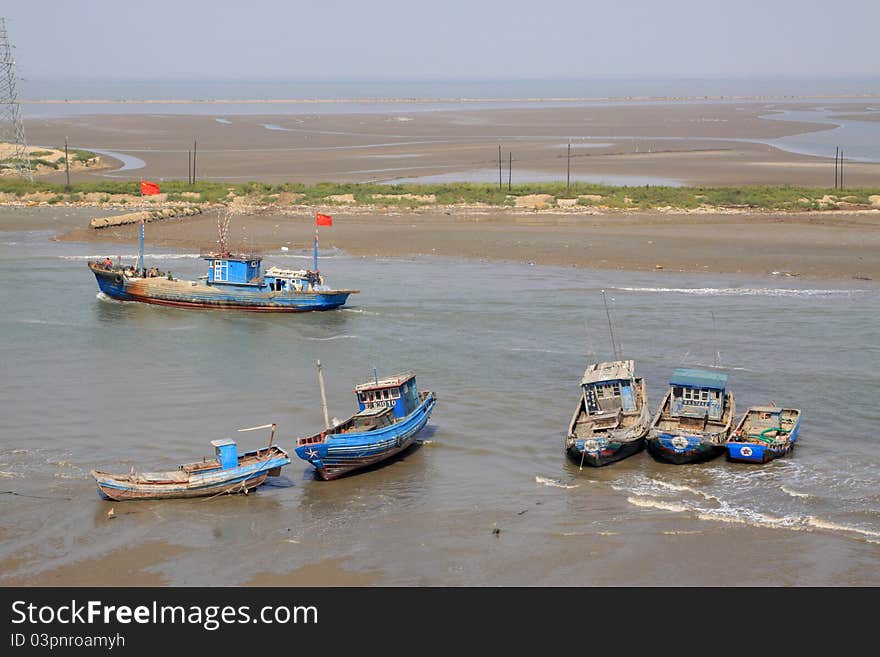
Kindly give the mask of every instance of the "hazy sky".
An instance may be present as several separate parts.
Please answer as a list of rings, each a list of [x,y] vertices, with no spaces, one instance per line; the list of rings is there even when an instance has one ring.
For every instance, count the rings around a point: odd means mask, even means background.
[[[197,78],[224,79],[324,79],[515,78],[664,77],[711,76],[880,74],[880,0],[528,0],[445,0],[301,1],[263,0],[24,0],[6,0],[0,8],[16,50],[19,75],[29,79],[98,78],[128,79]]]

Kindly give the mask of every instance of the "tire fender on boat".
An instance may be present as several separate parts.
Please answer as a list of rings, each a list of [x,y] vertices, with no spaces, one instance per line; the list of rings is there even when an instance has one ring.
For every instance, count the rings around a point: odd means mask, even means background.
[[[117,284],[121,284],[123,281],[123,279],[121,275],[120,274],[116,274],[114,279]]]

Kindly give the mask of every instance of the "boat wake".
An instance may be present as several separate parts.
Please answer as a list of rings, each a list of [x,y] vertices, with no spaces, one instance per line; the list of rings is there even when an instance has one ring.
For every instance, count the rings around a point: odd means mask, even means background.
[[[635,292],[662,293],[669,293],[702,296],[759,296],[782,297],[807,297],[844,296],[869,292],[869,290],[861,289],[802,289],[780,288],[671,288],[649,287],[620,287],[615,289],[620,291]]]
[[[813,496],[809,494],[797,492],[785,487],[786,486],[781,486],[781,490],[785,493],[793,497],[802,498],[808,498]]]
[[[112,298],[104,293],[100,291],[96,293],[96,299],[97,299],[103,302],[114,303],[123,303],[123,302]]]
[[[576,488],[580,485],[576,484],[571,485],[563,484],[558,480],[548,478],[540,476],[536,476],[535,479],[536,483],[543,484],[547,486],[565,489],[571,489]]]
[[[325,337],[305,337],[304,339],[308,340],[319,341],[328,341],[340,339],[359,339],[359,336],[353,335],[344,334],[342,335],[333,336]]]
[[[117,254],[109,255],[105,254],[99,255],[61,255],[57,257],[63,260],[80,261],[91,261],[102,260],[108,256],[113,260],[120,258],[124,260],[135,260],[139,257],[137,253],[130,254]],[[144,259],[161,260],[190,259],[200,259],[201,255],[197,253],[167,254],[152,254],[144,253]]]

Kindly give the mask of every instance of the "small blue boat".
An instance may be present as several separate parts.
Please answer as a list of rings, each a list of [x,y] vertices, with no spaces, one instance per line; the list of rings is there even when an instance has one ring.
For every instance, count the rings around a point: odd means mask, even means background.
[[[570,424],[565,446],[568,456],[581,466],[585,464],[596,467],[603,466],[630,456],[642,450],[651,419],[647,400],[645,384],[642,378],[635,376],[633,359],[590,364],[585,371],[581,382],[582,394]]]
[[[133,468],[128,474],[113,474],[94,470],[90,473],[95,479],[100,493],[103,497],[118,501],[141,499],[162,499],[185,498],[235,493],[246,493],[264,483],[267,477],[280,475],[281,468],[290,463],[290,457],[284,450],[270,443],[268,447],[240,454],[238,452],[236,442],[230,439],[211,440],[215,450],[215,458],[178,466],[177,470],[161,472],[135,472]]]
[[[751,406],[743,416],[727,441],[728,460],[752,463],[764,463],[783,456],[792,450],[797,440],[800,420],[800,413],[799,409],[783,408],[772,406]]]
[[[354,390],[358,400],[359,411],[350,418],[331,427],[327,415],[325,402],[325,430],[308,437],[299,439],[295,451],[298,456],[312,464],[321,478],[325,480],[335,479],[351,471],[378,463],[409,448],[415,441],[415,437],[427,423],[437,399],[432,391],[418,391],[415,373],[405,372],[394,376],[370,381],[356,386]],[[321,380],[323,397],[323,377]]]
[[[647,439],[647,450],[658,460],[676,464],[691,463],[709,460],[718,456],[725,451],[735,412],[735,397],[727,388],[727,374],[688,368],[677,368],[669,382],[670,386],[651,424]]]
[[[323,277],[318,269],[317,243],[315,239],[313,270],[294,270],[272,267],[262,272],[262,257],[255,253],[233,253],[226,249],[224,240],[220,240],[220,249],[203,252],[201,257],[207,261],[207,274],[198,280],[179,280],[154,268],[147,269],[143,264],[143,223],[140,227],[140,249],[137,264],[133,267],[115,266],[109,258],[102,262],[87,262],[95,277],[102,293],[115,300],[188,308],[239,310],[263,312],[299,312],[329,310],[343,306],[351,294],[358,294],[358,289],[335,289],[325,285]]]

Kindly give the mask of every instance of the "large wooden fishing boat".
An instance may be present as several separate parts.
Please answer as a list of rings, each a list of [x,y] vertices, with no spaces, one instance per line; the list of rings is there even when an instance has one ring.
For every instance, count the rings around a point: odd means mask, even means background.
[[[202,252],[201,257],[207,261],[207,274],[196,280],[181,280],[152,268],[148,269],[143,265],[143,222],[140,226],[140,250],[136,266],[123,266],[108,259],[102,262],[87,262],[95,277],[102,293],[115,300],[189,308],[240,310],[264,312],[303,312],[335,309],[345,304],[349,296],[360,291],[352,289],[336,289],[326,285],[318,266],[317,236],[314,245],[314,269],[295,270],[272,267],[262,273],[262,256],[255,253],[234,253],[226,248],[225,237],[220,237],[218,250]],[[226,234],[221,226],[221,236]]]
[[[298,456],[312,464],[322,479],[332,480],[354,470],[378,463],[406,450],[415,442],[416,436],[427,423],[437,399],[432,391],[418,391],[415,374],[410,371],[382,379],[377,378],[354,387],[358,402],[359,411],[346,420],[331,426],[324,403],[325,429],[311,436],[299,439],[295,451]],[[322,394],[325,399],[320,363],[318,363]]]
[[[570,458],[581,465],[602,466],[618,461],[642,450],[651,419],[647,400],[645,383],[641,377],[635,377],[634,360],[619,360],[608,362],[591,364],[586,370],[581,382],[582,394],[570,424],[565,444],[566,451]]]
[[[236,442],[230,439],[223,439],[211,441],[215,449],[215,457],[211,459],[205,458],[201,461],[180,465],[177,470],[158,472],[135,472],[133,467],[129,473],[113,474],[94,470],[90,473],[96,480],[99,492],[103,497],[118,501],[131,500],[186,498],[236,493],[246,493],[264,483],[268,476],[279,476],[282,467],[290,463],[290,457],[284,450],[271,444],[275,429],[275,425],[264,425],[272,427],[272,436],[266,448],[239,454]]]
[[[783,456],[792,450],[797,440],[800,421],[800,410],[769,405],[770,406],[753,406],[748,409],[731,434],[726,444],[729,460],[753,463],[764,463]]]
[[[647,438],[647,450],[658,460],[678,464],[698,462],[715,458],[726,450],[726,443],[732,427],[732,419],[735,413],[735,399],[733,393],[727,390],[727,374],[688,368],[680,368],[675,370],[669,382],[670,387],[652,421]]]

